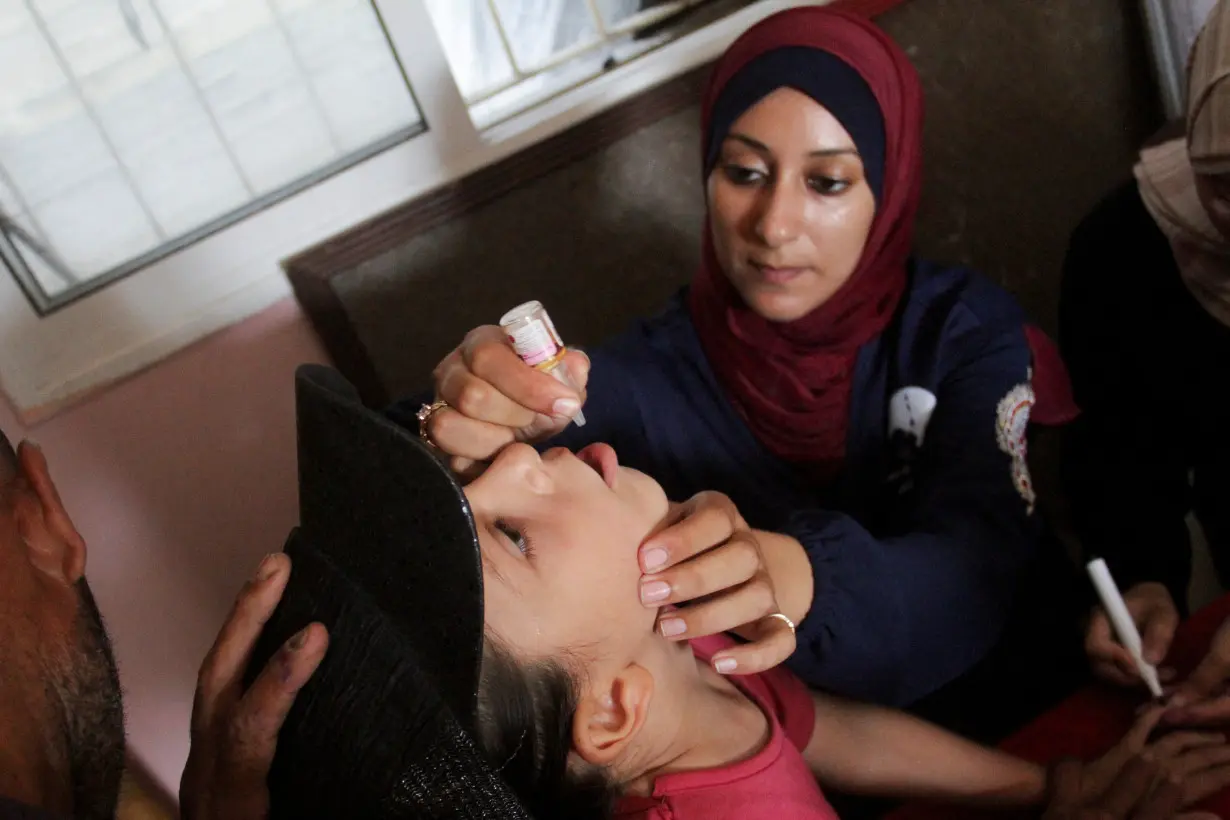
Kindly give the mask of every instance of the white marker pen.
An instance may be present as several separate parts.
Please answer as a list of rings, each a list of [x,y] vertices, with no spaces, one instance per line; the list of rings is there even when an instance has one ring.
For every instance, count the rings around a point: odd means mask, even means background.
[[[1127,649],[1133,660],[1141,677],[1154,697],[1160,699],[1163,695],[1156,667],[1144,660],[1142,653],[1142,641],[1138,630],[1115,583],[1105,562],[1101,558],[1091,561],[1087,566],[1087,571],[1121,644]]]
[[[542,304],[535,300],[520,305],[507,312],[499,321],[515,351],[524,362],[555,377],[558,381],[580,392],[573,382],[563,362],[567,350]],[[578,426],[584,426],[586,421],[583,413],[579,409],[572,419]]]

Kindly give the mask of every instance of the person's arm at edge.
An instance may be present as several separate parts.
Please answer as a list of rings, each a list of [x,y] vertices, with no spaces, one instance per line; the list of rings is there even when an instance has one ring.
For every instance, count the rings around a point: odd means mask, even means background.
[[[972,742],[902,712],[813,692],[814,728],[803,755],[812,772],[824,786],[854,793],[922,799],[928,798],[998,807],[1035,807],[1044,804],[1047,790],[1047,773],[1043,767]]]

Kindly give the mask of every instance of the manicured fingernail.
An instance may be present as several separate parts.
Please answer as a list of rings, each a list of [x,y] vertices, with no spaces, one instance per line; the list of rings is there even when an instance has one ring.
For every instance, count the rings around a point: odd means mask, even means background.
[[[640,595],[642,602],[647,604],[661,601],[670,596],[671,589],[668,583],[658,580],[644,583],[641,587]]]
[[[564,418],[572,418],[580,408],[580,404],[577,400],[568,398],[561,398],[554,403],[552,409],[553,414],[557,417]]]
[[[728,674],[737,668],[737,662],[734,658],[726,657],[714,660],[714,667],[716,671],[722,674]]]
[[[643,570],[650,572],[654,571],[665,565],[668,558],[667,552],[661,548],[654,547],[643,551],[641,556]]]
[[[258,566],[255,578],[258,582],[268,580],[276,572],[277,566],[277,562],[274,554],[267,554]]]
[[[686,624],[682,619],[676,618],[669,618],[659,621],[659,631],[665,637],[671,637],[683,634],[687,629]]]
[[[303,648],[306,641],[307,633],[308,629],[305,627],[293,636],[287,643],[288,648],[292,651],[297,651]]]

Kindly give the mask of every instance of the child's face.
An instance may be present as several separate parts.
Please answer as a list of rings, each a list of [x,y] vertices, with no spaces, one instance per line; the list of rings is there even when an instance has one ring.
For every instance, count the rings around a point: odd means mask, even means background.
[[[474,513],[484,562],[485,622],[520,659],[556,657],[569,650],[618,661],[629,658],[653,631],[657,611],[642,605],[638,598],[639,570],[637,556],[640,543],[664,520],[669,504],[659,484],[643,474],[618,465],[613,449],[597,444],[575,454],[560,448],[540,456],[531,446],[515,445],[504,450],[482,476],[470,483],[465,491]]]

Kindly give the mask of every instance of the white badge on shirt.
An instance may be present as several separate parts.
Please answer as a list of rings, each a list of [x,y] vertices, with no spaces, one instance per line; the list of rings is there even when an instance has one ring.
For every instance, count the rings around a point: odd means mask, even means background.
[[[935,395],[927,389],[916,386],[909,386],[896,391],[889,400],[888,439],[895,467],[887,477],[888,484],[894,488],[899,496],[913,490],[913,466],[925,439],[927,428],[937,403]]]
[[[1011,458],[1012,482],[1017,491],[1026,502],[1028,515],[1033,513],[1036,498],[1027,462],[1027,430],[1031,411],[1036,399],[1031,383],[1026,382],[1013,387],[999,402],[996,413],[996,437],[999,448]]]
[[[921,447],[924,442],[926,430],[937,403],[936,395],[924,388],[916,386],[909,386],[896,391],[890,399],[889,412],[889,434],[890,440],[899,434],[903,434],[908,439],[917,447]]]

